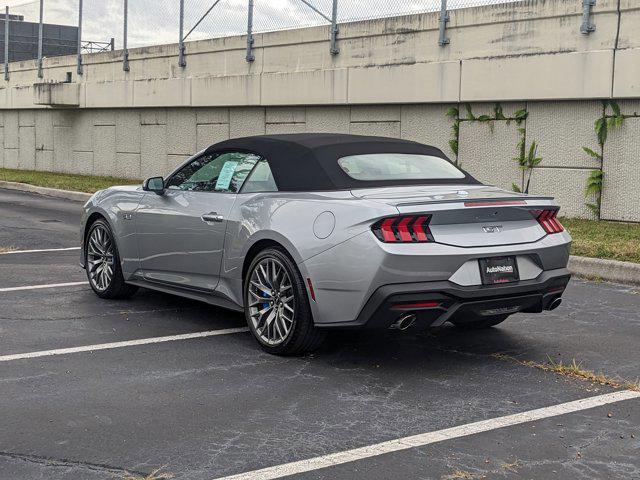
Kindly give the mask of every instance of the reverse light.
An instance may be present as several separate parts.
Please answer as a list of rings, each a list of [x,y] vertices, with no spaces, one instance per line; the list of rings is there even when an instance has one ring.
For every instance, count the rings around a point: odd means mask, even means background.
[[[558,209],[545,209],[543,210],[531,210],[531,212],[541,226],[542,226],[546,233],[551,234],[563,232],[564,228],[557,219]]]
[[[431,216],[429,215],[415,215],[411,216],[399,216],[383,218],[371,226],[373,232],[379,240],[385,243],[419,243],[434,242],[433,237],[428,226]]]

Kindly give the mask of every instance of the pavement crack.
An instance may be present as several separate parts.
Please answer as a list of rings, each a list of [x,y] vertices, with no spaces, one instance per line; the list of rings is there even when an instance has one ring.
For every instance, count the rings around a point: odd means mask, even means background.
[[[48,467],[73,467],[119,475],[133,474],[143,476],[148,475],[148,472],[140,472],[113,466],[107,464],[78,461],[67,459],[59,459],[50,457],[12,452],[8,452],[0,451],[0,457],[23,461],[29,463],[36,464]]]
[[[431,346],[436,350],[443,353],[455,354],[468,357],[479,358],[492,358],[493,354],[484,354],[466,351],[448,348],[445,348],[437,346]]]

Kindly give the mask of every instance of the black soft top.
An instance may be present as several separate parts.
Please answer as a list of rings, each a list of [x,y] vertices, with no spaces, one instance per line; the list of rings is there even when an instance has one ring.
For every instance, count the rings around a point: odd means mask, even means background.
[[[411,141],[381,137],[338,134],[305,133],[299,134],[265,135],[231,139],[212,145],[205,152],[236,151],[256,153],[268,160],[275,180],[280,191],[311,191],[336,190],[404,185],[465,184],[480,183],[464,171],[465,178],[459,179],[429,180],[401,180],[367,181],[357,180],[346,174],[338,164],[338,159],[351,155],[381,153],[401,153],[430,155],[449,160],[445,154],[438,148]]]

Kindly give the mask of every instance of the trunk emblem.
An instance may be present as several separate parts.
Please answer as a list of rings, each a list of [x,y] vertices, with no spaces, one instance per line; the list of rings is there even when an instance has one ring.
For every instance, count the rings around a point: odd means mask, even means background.
[[[500,225],[492,225],[490,226],[482,226],[483,231],[486,233],[498,233],[502,232],[504,226]]]

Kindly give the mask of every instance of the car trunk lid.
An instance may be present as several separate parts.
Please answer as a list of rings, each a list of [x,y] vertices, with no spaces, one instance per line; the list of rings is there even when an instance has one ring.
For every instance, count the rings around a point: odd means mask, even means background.
[[[532,212],[536,203],[549,207],[549,197],[535,197],[509,192],[490,186],[464,185],[460,186],[422,186],[353,190],[352,194],[356,197],[387,204],[396,207],[401,215],[430,214],[429,228],[436,242],[455,246],[468,247],[511,245],[534,242],[544,237],[546,233]]]

